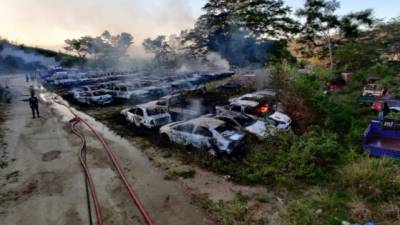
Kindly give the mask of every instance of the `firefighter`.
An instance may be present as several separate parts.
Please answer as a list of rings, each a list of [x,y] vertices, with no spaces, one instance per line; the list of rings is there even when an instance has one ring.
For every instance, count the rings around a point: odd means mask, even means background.
[[[35,114],[36,112],[37,117],[40,118],[39,109],[38,99],[35,97],[34,93],[31,93],[31,98],[30,96],[29,101],[30,107],[32,111],[32,118],[34,119],[36,118]]]

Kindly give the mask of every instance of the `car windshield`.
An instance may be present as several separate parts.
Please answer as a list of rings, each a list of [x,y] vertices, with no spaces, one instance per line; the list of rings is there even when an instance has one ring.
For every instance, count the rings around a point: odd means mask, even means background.
[[[221,125],[214,129],[218,132],[221,133],[222,133],[226,131],[229,131],[236,130],[234,127],[226,123],[225,123]]]
[[[133,86],[128,87],[128,90],[131,91],[135,91],[140,87],[137,85]]]
[[[97,92],[93,92],[93,96],[99,96],[106,95],[106,93],[102,91],[95,91]]]
[[[161,114],[167,113],[162,109],[160,108],[150,108],[152,109],[147,109],[147,114],[150,116]]]
[[[236,120],[238,124],[239,123],[241,126],[245,126],[253,123],[254,121],[253,119],[246,117],[239,117],[235,118],[235,122]]]

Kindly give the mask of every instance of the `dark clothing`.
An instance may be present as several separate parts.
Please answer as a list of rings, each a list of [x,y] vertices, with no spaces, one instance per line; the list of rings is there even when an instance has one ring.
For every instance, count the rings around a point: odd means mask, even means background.
[[[39,116],[40,118],[39,109],[38,100],[37,98],[33,96],[33,98],[32,96],[29,100],[30,107],[32,111],[32,115],[34,119],[35,117],[35,112],[38,118]]]
[[[38,118],[39,117],[40,117],[39,111],[38,107],[34,108],[31,108],[32,112],[32,114],[33,118],[37,118],[35,116],[35,111]]]

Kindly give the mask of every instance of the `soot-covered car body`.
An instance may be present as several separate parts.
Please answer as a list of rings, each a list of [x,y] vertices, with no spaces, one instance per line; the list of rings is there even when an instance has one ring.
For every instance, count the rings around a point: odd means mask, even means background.
[[[123,84],[118,84],[113,87],[113,95],[117,98],[125,100],[129,100],[142,99],[147,97],[148,93],[148,91],[140,85],[138,84],[125,85]]]
[[[98,91],[77,91],[73,92],[73,96],[76,101],[82,104],[93,105],[103,105],[110,104],[113,100],[113,96],[107,92],[100,90],[96,90]]]
[[[202,149],[214,152],[226,154],[231,154],[243,145],[246,134],[242,131],[234,127],[219,119],[204,116],[183,122],[177,122],[166,125],[160,128],[161,137],[175,143],[186,146],[192,146],[198,149]]]
[[[243,95],[242,96],[229,99],[229,102],[232,103],[242,100],[250,101],[254,101],[259,103],[259,104],[264,101],[264,102],[269,100],[270,101],[274,101],[276,98],[277,93],[273,90],[267,89],[259,91],[256,92]]]
[[[134,107],[125,109],[120,112],[125,118],[128,121],[137,127],[145,127],[150,129],[162,126],[172,122],[171,115],[163,109],[157,106],[155,101],[144,104],[141,104]]]
[[[275,112],[270,115],[269,115],[267,119],[266,124],[267,135],[269,136],[273,136],[279,131],[287,131],[290,129],[292,121],[290,117],[287,115],[283,113],[279,112]]]
[[[217,114],[220,114],[227,111],[239,113],[243,114],[255,120],[261,120],[265,118],[272,109],[273,105],[269,104],[261,104],[257,102],[253,101],[245,100],[236,100],[235,102],[225,106],[216,106],[216,110]]]
[[[236,128],[241,129],[248,133],[256,136],[257,138],[262,139],[266,138],[267,131],[266,124],[264,121],[259,120],[255,120],[252,118],[241,113],[227,111],[213,117],[220,120],[221,120],[227,123]]]

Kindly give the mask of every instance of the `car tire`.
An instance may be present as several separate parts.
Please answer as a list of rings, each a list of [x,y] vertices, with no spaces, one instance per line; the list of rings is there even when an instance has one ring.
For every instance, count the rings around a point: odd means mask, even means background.
[[[160,135],[159,142],[162,146],[164,146],[171,143],[171,141],[168,135],[164,133],[163,133]]]

